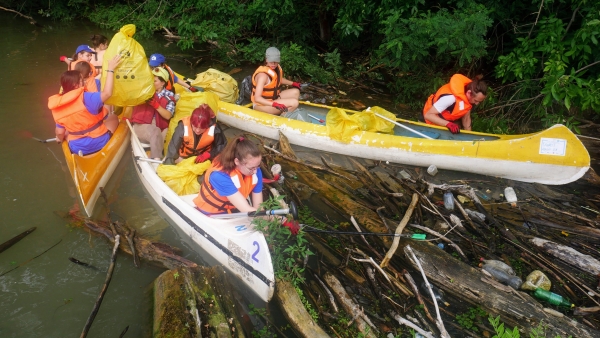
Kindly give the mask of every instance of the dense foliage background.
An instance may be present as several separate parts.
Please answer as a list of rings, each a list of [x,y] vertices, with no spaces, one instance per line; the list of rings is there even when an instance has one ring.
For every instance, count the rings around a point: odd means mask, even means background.
[[[576,130],[581,117],[595,119],[600,107],[599,83],[600,57],[598,42],[600,30],[600,2],[585,0],[550,0],[522,1],[461,0],[444,2],[417,0],[314,0],[310,1],[274,0],[184,0],[176,1],[152,0],[106,1],[63,0],[35,1],[0,0],[0,4],[32,16],[46,16],[59,20],[70,20],[80,17],[88,18],[97,24],[116,29],[126,23],[136,23],[138,34],[149,35],[168,31],[179,37],[178,45],[185,50],[206,42],[214,56],[232,65],[245,61],[260,62],[268,45],[276,45],[282,52],[282,62],[287,73],[301,79],[335,84],[342,78],[356,80],[367,86],[386,85],[396,96],[398,101],[420,110],[425,99],[457,71],[471,77],[482,74],[494,89],[486,102],[477,109],[474,129],[498,132],[516,131],[533,121],[540,121],[544,124],[563,123]]]

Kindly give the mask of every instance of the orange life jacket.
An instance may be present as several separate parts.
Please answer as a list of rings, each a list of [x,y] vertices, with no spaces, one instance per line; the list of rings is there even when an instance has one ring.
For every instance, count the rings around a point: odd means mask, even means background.
[[[187,158],[198,155],[204,152],[210,151],[214,140],[215,124],[206,129],[200,138],[195,148],[194,145],[194,140],[195,136],[191,125],[190,116],[180,119],[183,124],[184,131],[183,138],[181,146],[179,150],[179,156],[183,158]]]
[[[108,130],[103,122],[104,118],[108,112],[104,106],[102,112],[96,115],[91,114],[84,105],[83,98],[84,88],[81,87],[64,94],[58,94],[54,95],[49,98],[48,106],[52,111],[53,116],[56,123],[64,127],[68,131],[67,140],[73,140],[85,137],[97,138],[105,134]]]
[[[210,183],[209,179],[212,172],[221,170],[222,168],[213,164],[205,173],[203,182],[202,182],[198,196],[193,200],[195,205],[201,210],[209,214],[226,213],[231,213],[235,208],[228,198],[219,195]],[[252,191],[258,182],[258,177],[255,173],[250,176],[244,176],[239,170],[235,169],[230,173],[230,178],[240,193],[246,198],[250,195]]]
[[[165,86],[165,88],[175,94],[175,90],[174,83],[175,76],[174,73],[170,67],[165,64],[163,68],[166,69],[169,74],[169,78]]]
[[[75,70],[75,67],[77,63],[84,62],[88,63],[90,65],[92,72],[87,79],[84,84],[85,91],[90,92],[99,92],[98,88],[96,84],[95,78],[98,74],[96,68],[90,63],[86,61],[82,60],[78,60],[70,63],[69,68],[71,70]]]
[[[434,103],[438,101],[441,97],[448,95],[454,95],[456,102],[452,105],[442,112],[440,112],[440,117],[448,121],[454,121],[460,119],[470,111],[472,107],[468,100],[464,89],[466,85],[472,82],[472,80],[460,74],[456,74],[451,77],[450,82],[444,85],[434,94],[430,95],[425,104],[423,111],[423,116],[432,107]],[[428,124],[434,124],[426,119],[425,119]]]
[[[270,67],[264,66],[260,66],[254,73],[252,77],[252,93],[251,98],[252,102],[255,102],[254,96],[255,94],[257,84],[256,77],[259,73],[265,73],[270,78],[270,82],[263,87],[263,91],[261,96],[266,99],[272,101],[278,98],[280,93],[281,80],[283,77],[283,72],[282,68],[278,65],[276,70],[271,69]]]

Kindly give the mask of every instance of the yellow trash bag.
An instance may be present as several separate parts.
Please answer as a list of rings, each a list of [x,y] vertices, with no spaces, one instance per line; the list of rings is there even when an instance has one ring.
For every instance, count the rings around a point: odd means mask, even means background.
[[[191,81],[191,85],[201,87],[207,92],[211,92],[217,94],[222,101],[230,103],[234,103],[238,98],[239,93],[237,81],[228,74],[222,72],[211,68],[210,67],[207,71],[197,74],[197,78]]]
[[[212,165],[210,160],[198,164],[194,164],[196,156],[185,159],[176,165],[159,165],[157,169],[157,174],[173,191],[179,195],[197,194],[199,192],[200,186],[196,178],[201,175]]]
[[[392,133],[394,128],[394,124],[375,115],[375,113],[386,117],[395,121],[396,116],[380,107],[372,107],[360,112],[350,115],[344,110],[340,108],[334,108],[329,111],[326,117],[326,124],[329,136],[333,139],[342,142],[348,143],[352,141],[353,137],[360,137],[359,133],[365,131],[369,132]]]
[[[122,59],[120,65],[115,69],[114,80],[113,95],[104,103],[110,105],[126,107],[127,106],[135,106],[143,103],[154,95],[155,90],[153,83],[154,79],[143,48],[132,36],[136,33],[136,28],[134,24],[129,24],[122,27],[119,32],[114,35],[105,53],[103,61],[103,73],[101,78],[102,88],[104,88],[106,81],[108,63],[115,55],[120,54]]]
[[[179,121],[183,118],[192,114],[193,110],[200,106],[201,104],[205,103],[209,105],[215,114],[217,114],[219,102],[219,98],[216,94],[207,92],[196,92],[182,91],[179,100],[176,104],[174,116],[170,120],[167,134],[165,138],[165,145],[164,149],[166,150],[176,127]]]

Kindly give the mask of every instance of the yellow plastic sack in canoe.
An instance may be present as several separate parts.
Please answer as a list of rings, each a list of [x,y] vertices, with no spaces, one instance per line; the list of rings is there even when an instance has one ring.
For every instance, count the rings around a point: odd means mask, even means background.
[[[209,105],[215,114],[218,112],[219,98],[216,94],[208,92],[194,92],[182,91],[179,100],[176,104],[174,116],[171,118],[167,134],[165,138],[165,149],[167,149],[169,142],[178,123],[183,117],[190,116],[194,110],[202,104],[205,103]]]
[[[334,108],[329,111],[326,118],[326,124],[329,136],[335,140],[348,143],[351,142],[353,137],[360,137],[360,132],[366,131],[371,132],[388,133],[392,133],[394,128],[394,124],[378,117],[375,113],[386,117],[395,121],[396,116],[380,107],[373,107],[357,113],[349,114],[344,110],[340,108]]]
[[[197,177],[201,175],[212,165],[210,160],[198,164],[194,164],[196,156],[185,159],[176,165],[159,165],[157,169],[157,174],[173,191],[179,195],[198,194],[200,186],[198,182]]]
[[[114,35],[105,53],[103,61],[103,73],[101,78],[102,88],[104,88],[106,82],[108,62],[116,55],[120,54],[122,60],[118,67],[115,69],[113,94],[105,103],[110,105],[119,106],[135,106],[143,103],[154,95],[155,90],[153,83],[154,79],[143,48],[133,37],[137,28],[133,24],[129,24],[122,27],[119,32]]]
[[[234,103],[238,98],[239,93],[237,81],[228,74],[211,68],[210,67],[207,71],[197,74],[196,79],[191,81],[191,85],[201,87],[207,92],[215,93],[223,102]]]

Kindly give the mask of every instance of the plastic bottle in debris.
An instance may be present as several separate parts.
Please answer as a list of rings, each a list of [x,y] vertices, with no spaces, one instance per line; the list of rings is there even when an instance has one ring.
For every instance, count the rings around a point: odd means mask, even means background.
[[[498,281],[513,288],[513,289],[518,290],[522,283],[522,281],[520,277],[510,275],[504,271],[493,267],[489,265],[484,265],[482,268],[490,274]]]
[[[445,192],[443,197],[444,205],[444,206],[447,210],[452,211],[454,210],[454,197],[452,193],[453,192]]]
[[[572,307],[575,305],[571,303],[566,299],[560,295],[554,293],[540,288],[537,288],[534,293],[534,296],[539,299],[549,302],[551,304],[559,306]]]
[[[504,189],[504,194],[507,202],[509,202],[512,207],[516,207],[517,197],[515,192],[513,188],[512,187],[508,187]]]
[[[480,259],[481,263],[482,262],[483,266],[489,266],[503,271],[510,275],[516,275],[513,269],[507,264],[501,261],[497,260],[490,260]]]
[[[438,170],[436,166],[434,165],[430,165],[427,170],[427,173],[432,176],[435,176],[438,172]]]
[[[470,218],[474,220],[477,220],[483,222],[485,221],[486,217],[485,215],[479,212],[466,208],[465,207],[465,211]]]

